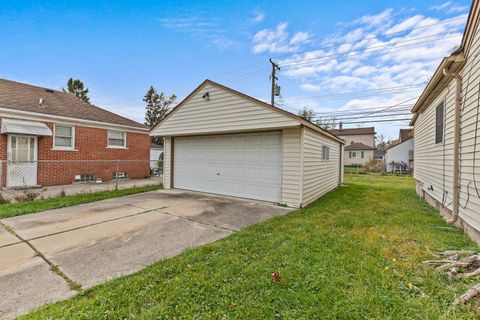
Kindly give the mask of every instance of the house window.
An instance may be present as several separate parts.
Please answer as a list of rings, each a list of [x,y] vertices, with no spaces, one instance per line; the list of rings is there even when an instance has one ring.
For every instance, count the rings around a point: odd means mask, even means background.
[[[442,142],[443,141],[444,121],[444,103],[442,102],[441,104],[436,107],[436,113],[435,134],[435,143],[437,144]]]
[[[349,154],[349,158],[357,158],[357,152],[355,151],[350,151]]]
[[[329,160],[329,147],[327,146],[322,146],[322,160]]]
[[[361,157],[363,160],[364,156],[364,151],[361,151]]]
[[[54,148],[59,149],[74,149],[74,144],[75,144],[74,140],[75,134],[74,126],[62,125],[55,124],[54,127]]]
[[[126,132],[109,130],[108,133],[108,147],[117,148],[125,148],[126,146]]]

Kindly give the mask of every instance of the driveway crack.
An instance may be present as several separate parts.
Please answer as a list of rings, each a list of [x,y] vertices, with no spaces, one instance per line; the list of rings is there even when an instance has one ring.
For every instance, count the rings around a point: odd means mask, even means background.
[[[16,232],[13,228],[1,221],[0,220],[0,225],[8,232],[16,237],[22,242],[26,244],[34,251],[36,256],[40,257],[43,261],[49,265],[51,271],[57,275],[63,278],[70,288],[71,289],[77,291],[81,291],[82,289],[81,285],[70,278],[62,271],[58,265],[56,265],[51,261],[31,243]]]
[[[178,218],[193,222],[200,224],[225,230],[232,232],[238,232],[239,230],[234,229],[226,227],[219,225],[203,222],[203,221],[189,217],[182,216],[159,210],[157,210],[157,211],[167,215],[173,216]]]

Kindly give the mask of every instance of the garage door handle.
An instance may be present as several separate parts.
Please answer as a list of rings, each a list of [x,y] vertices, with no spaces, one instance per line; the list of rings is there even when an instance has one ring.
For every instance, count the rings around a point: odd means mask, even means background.
[[[217,175],[220,175],[220,173],[217,173]]]

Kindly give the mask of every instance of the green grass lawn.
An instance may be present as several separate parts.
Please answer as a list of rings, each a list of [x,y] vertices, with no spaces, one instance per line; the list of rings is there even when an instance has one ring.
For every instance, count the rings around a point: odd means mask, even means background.
[[[253,226],[217,242],[184,252],[176,257],[161,261],[133,275],[122,277],[84,291],[71,299],[44,307],[24,317],[26,319],[294,319],[466,319],[475,318],[475,314],[465,309],[454,309],[450,306],[454,299],[477,280],[450,280],[432,268],[423,265],[422,261],[432,258],[432,252],[449,249],[477,249],[476,245],[457,228],[449,228],[434,210],[415,196],[413,179],[407,177],[348,175],[344,186],[328,194],[306,208]],[[281,276],[281,282],[272,281],[272,273],[278,271]]]
[[[30,202],[2,204],[0,206],[0,218],[5,218],[20,215],[38,212],[75,205],[97,201],[112,198],[124,196],[138,193],[156,190],[163,188],[159,185],[153,185],[151,186],[137,187],[125,189],[121,189],[114,191],[104,191],[91,193],[87,193],[70,196],[35,200]]]
[[[357,172],[359,173],[363,173],[365,170],[361,167],[358,168],[358,169],[355,167],[346,167],[345,165],[344,169],[344,173],[347,174],[356,174]]]

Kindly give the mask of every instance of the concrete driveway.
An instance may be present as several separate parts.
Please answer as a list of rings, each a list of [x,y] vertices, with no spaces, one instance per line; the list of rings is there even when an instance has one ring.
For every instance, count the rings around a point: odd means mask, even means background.
[[[185,249],[215,241],[247,226],[286,213],[289,209],[265,203],[177,190],[162,190],[119,198],[0,220],[0,318],[10,318],[25,313],[46,303],[70,297],[79,291],[75,284],[86,288],[112,278],[134,272],[158,260],[176,255]]]

